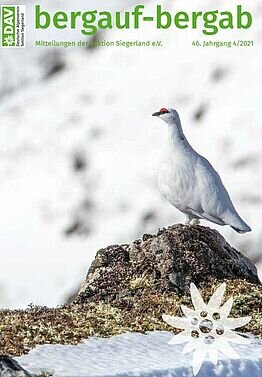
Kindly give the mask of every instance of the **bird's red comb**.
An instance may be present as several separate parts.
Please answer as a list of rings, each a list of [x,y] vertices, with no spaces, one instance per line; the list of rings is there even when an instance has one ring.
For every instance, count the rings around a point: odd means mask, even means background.
[[[169,113],[168,109],[164,108],[161,108],[160,111],[160,113],[164,114],[165,113]]]

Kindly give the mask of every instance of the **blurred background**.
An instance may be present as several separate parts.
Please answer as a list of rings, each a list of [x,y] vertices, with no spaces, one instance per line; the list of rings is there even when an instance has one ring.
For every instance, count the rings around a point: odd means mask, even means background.
[[[223,31],[212,37],[204,36],[200,30],[184,29],[157,30],[150,24],[135,30],[113,30],[97,34],[95,38],[102,40],[162,40],[163,48],[78,48],[58,49],[33,47],[34,40],[42,39],[71,40],[85,39],[79,30],[55,30],[34,31],[34,1],[23,0],[27,7],[27,49],[0,49],[0,254],[0,308],[24,308],[31,304],[53,306],[63,303],[76,291],[84,278],[97,250],[110,244],[129,242],[147,232],[156,232],[159,228],[183,221],[183,216],[162,198],[157,188],[156,173],[159,157],[165,145],[167,134],[165,124],[151,117],[152,112],[168,106],[176,108],[180,114],[185,133],[195,149],[209,159],[221,176],[240,214],[253,229],[250,234],[240,235],[228,227],[220,227],[206,222],[202,224],[218,229],[233,246],[243,252],[256,262],[261,276],[262,272],[261,250],[262,236],[262,112],[261,108],[262,46],[262,5],[257,1],[241,3],[254,15],[253,26],[250,30],[237,30]],[[138,2],[114,0],[107,2],[101,1],[75,1],[72,10],[91,9],[123,10]],[[192,40],[205,40],[220,41],[237,39],[254,40],[254,48],[197,48],[192,46]],[[242,1],[208,1],[196,0],[193,10],[233,10]],[[65,2],[53,0],[37,1],[45,10],[71,10]],[[192,11],[192,6],[181,1],[161,1],[163,6],[173,12],[181,10]],[[146,12],[153,13],[158,1],[147,2]],[[4,3],[18,3],[13,0]]]

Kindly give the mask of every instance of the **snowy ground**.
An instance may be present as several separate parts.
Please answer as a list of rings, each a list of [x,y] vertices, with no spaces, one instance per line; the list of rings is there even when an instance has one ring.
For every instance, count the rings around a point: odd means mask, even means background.
[[[151,332],[146,335],[131,333],[124,334],[107,339],[100,339],[92,338],[76,346],[50,345],[38,346],[27,355],[16,358],[22,367],[33,373],[49,372],[55,377],[106,377],[113,376],[174,377],[192,377],[192,353],[186,355],[182,354],[183,345],[169,345],[168,341],[173,337],[173,333],[163,332]],[[262,345],[254,344],[250,346],[233,346],[241,358],[229,360],[220,353],[218,365],[214,366],[207,358],[203,364],[197,377],[260,377],[262,373]]]
[[[262,9],[257,0],[247,5],[255,14],[254,27],[247,31],[230,31],[208,39],[216,40],[241,38],[255,41],[255,47],[248,49],[195,49],[191,45],[193,39],[203,39],[202,31],[182,30],[158,31],[151,27],[135,30],[105,32],[102,37],[110,40],[161,39],[164,45],[161,49],[117,48],[93,50],[63,50],[55,51],[30,48],[30,38],[38,38],[36,34],[29,36],[29,47],[23,51],[0,50],[0,131],[0,219],[1,225],[0,240],[1,252],[0,307],[24,307],[30,303],[53,306],[62,302],[82,281],[98,248],[114,243],[130,241],[146,232],[156,232],[158,228],[183,220],[182,216],[160,197],[155,180],[155,172],[160,152],[164,145],[166,136],[165,125],[150,115],[164,105],[174,107],[180,112],[185,133],[196,149],[211,161],[222,177],[241,215],[253,229],[252,233],[245,235],[236,234],[232,229],[217,227],[232,245],[254,258],[261,254],[262,230],[262,156],[261,63],[259,59],[262,49]],[[180,0],[165,7],[190,10],[191,6]],[[195,9],[211,8],[210,1],[198,1],[194,3]],[[233,9],[236,1],[220,1],[221,9]],[[46,7],[57,6],[57,2],[48,1]],[[55,64],[60,67],[58,72],[53,72]],[[156,4],[150,3],[148,10]]]

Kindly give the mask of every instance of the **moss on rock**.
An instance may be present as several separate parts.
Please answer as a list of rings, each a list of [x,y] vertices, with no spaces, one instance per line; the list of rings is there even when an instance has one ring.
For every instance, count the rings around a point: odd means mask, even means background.
[[[113,246],[100,250],[91,266],[86,279],[74,303],[55,308],[39,307],[31,307],[26,310],[0,310],[0,352],[9,355],[19,355],[27,352],[36,345],[52,343],[67,344],[76,344],[90,336],[109,336],[129,331],[144,332],[154,330],[168,330],[176,332],[175,328],[170,328],[162,319],[162,314],[183,315],[180,308],[181,304],[192,307],[188,285],[192,280],[199,288],[203,297],[207,301],[217,287],[222,281],[227,283],[225,299],[234,296],[234,302],[230,317],[252,316],[252,321],[240,330],[261,336],[262,328],[262,289],[253,264],[239,252],[231,247],[217,231],[198,226],[191,227],[179,225],[160,231],[156,236],[147,235],[129,245]]]

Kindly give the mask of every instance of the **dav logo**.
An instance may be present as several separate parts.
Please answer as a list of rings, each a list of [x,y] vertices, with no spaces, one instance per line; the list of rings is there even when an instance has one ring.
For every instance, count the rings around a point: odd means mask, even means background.
[[[1,19],[0,23],[1,37],[1,47],[9,47],[18,48],[25,47],[26,42],[25,37],[25,6],[21,5],[1,5]]]

